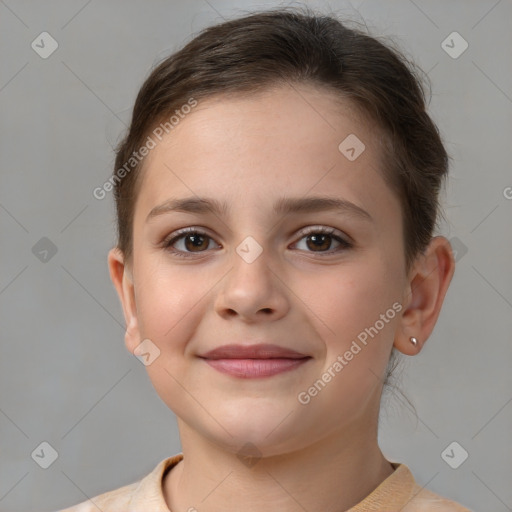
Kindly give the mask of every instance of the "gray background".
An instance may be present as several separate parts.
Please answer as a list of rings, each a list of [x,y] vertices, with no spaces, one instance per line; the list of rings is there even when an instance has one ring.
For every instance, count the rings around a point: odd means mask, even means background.
[[[115,239],[112,195],[99,202],[91,193],[109,177],[114,159],[112,148],[126,127],[138,88],[154,63],[183,45],[202,27],[255,9],[279,3],[220,0],[169,1],[4,1],[0,2],[1,185],[0,190],[1,261],[0,280],[0,512],[56,510],[132,482],[147,474],[161,459],[181,451],[175,417],[154,392],[143,365],[125,350],[123,313],[108,274],[106,256]],[[510,225],[512,201],[505,196],[511,185],[512,77],[510,62],[512,5],[510,1],[365,1],[353,2],[311,2],[307,4],[367,23],[373,35],[390,35],[430,75],[433,91],[430,109],[454,161],[443,202],[447,218],[442,231],[458,250],[457,268],[436,328],[419,357],[407,358],[399,385],[415,405],[419,420],[400,401],[387,394],[382,410],[380,442],[386,457],[408,464],[419,483],[477,510],[501,512],[512,509],[512,445],[510,437],[512,418],[511,334],[512,330],[512,241]],[[469,457],[457,470],[447,466],[440,453],[454,440],[468,451]],[[60,46],[51,56],[43,60],[30,46],[42,31],[48,31]],[[452,59],[440,45],[451,32],[458,31],[470,45],[462,55]],[[42,469],[30,455],[45,440],[58,451],[58,459],[47,469]],[[43,237],[50,239],[58,252],[40,253],[48,243]]]

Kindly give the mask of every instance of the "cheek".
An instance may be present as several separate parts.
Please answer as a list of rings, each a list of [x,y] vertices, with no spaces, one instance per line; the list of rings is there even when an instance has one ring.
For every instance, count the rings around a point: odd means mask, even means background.
[[[318,331],[324,341],[327,352],[325,366],[331,365],[339,355],[343,355],[352,348],[353,355],[347,354],[350,361],[357,360],[365,367],[369,365],[379,371],[386,365],[393,340],[395,325],[399,315],[396,310],[400,307],[397,303],[399,292],[396,282],[389,276],[394,274],[382,259],[375,257],[367,260],[333,269],[302,282],[300,296],[307,306],[306,313],[313,320]]]
[[[305,383],[302,391],[315,393],[318,386],[321,390],[325,382],[325,387],[312,401],[320,412],[324,408],[331,408],[334,424],[345,420],[363,409],[365,404],[377,399],[387,365],[394,337],[394,330],[398,318],[396,292],[390,285],[385,269],[376,264],[359,267],[355,265],[332,274],[331,279],[322,279],[315,281],[322,286],[318,288],[311,288],[310,298],[306,302],[315,315],[308,313],[309,317],[313,319],[323,340],[325,353],[315,379]]]
[[[181,340],[185,341],[189,338],[187,330],[198,324],[195,318],[201,307],[201,299],[204,298],[211,286],[196,273],[192,273],[185,267],[177,265],[172,266],[155,259],[148,258],[139,261],[140,271],[137,277],[137,311],[141,336],[152,339],[163,350],[183,350]]]
[[[383,300],[382,293],[386,288],[382,270],[369,264],[352,262],[345,265],[342,263],[337,267],[326,268],[321,271],[311,274],[306,278],[299,275],[295,290],[300,289],[299,296],[321,322],[323,333],[345,338],[355,333],[359,329],[364,328],[369,320],[373,318],[375,310],[379,308]]]
[[[211,286],[195,274],[177,265],[171,269],[171,265],[159,259],[141,256],[136,280],[138,288],[136,297],[139,326],[141,339],[150,339],[159,349],[159,355],[146,369],[156,391],[168,407],[185,415],[188,408],[193,409],[193,404],[189,403],[188,394],[183,392],[184,376],[189,373],[188,362],[184,357],[189,339],[194,338],[194,332],[201,321],[198,317],[201,313],[201,298],[205,299],[205,295]],[[194,388],[187,380],[186,388]]]

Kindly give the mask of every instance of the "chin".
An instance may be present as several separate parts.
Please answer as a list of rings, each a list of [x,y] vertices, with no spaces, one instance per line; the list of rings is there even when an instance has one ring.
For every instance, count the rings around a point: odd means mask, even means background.
[[[222,411],[219,420],[223,428],[215,428],[215,433],[221,437],[216,441],[229,446],[230,451],[237,453],[243,446],[248,445],[247,449],[254,445],[264,456],[276,455],[293,450],[292,445],[300,444],[298,440],[300,436],[304,434],[300,421],[295,420],[289,421],[293,415],[289,414],[294,408],[282,406],[265,412],[262,407],[255,407],[248,409],[241,407],[235,411],[231,416],[228,411]],[[304,440],[304,445],[309,444]]]

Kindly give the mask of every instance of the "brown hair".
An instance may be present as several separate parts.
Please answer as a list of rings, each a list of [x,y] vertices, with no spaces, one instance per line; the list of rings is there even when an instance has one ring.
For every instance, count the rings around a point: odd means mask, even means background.
[[[120,169],[143,144],[152,129],[193,98],[197,100],[225,93],[251,94],[284,83],[308,83],[334,93],[342,101],[346,99],[381,129],[384,164],[381,174],[400,200],[402,211],[406,268],[407,274],[414,260],[429,244],[440,212],[438,197],[442,180],[448,172],[448,158],[437,128],[426,111],[425,96],[417,67],[398,50],[355,28],[350,28],[331,15],[316,14],[308,7],[293,7],[257,12],[207,28],[181,49],[164,60],[151,72],[138,93],[129,130],[117,149],[115,169]],[[143,161],[114,184],[117,210],[118,246],[124,254],[126,263],[131,260],[134,209]]]
[[[424,93],[415,66],[400,53],[358,30],[348,28],[332,16],[315,15],[310,8],[299,9],[295,7],[258,12],[207,28],[179,51],[165,59],[152,71],[142,86],[136,99],[129,131],[117,148],[114,175],[128,162],[132,154],[141,148],[153,128],[169,118],[192,98],[196,100],[223,93],[251,93],[282,83],[307,83],[322,86],[348,99],[382,127],[386,140],[383,146],[386,164],[382,170],[385,179],[400,200],[402,211],[406,268],[407,273],[416,256],[425,250],[432,237],[440,211],[438,199],[442,179],[448,172],[448,158],[437,128],[426,112]],[[121,179],[116,178],[114,191],[117,210],[118,245],[129,262],[133,248],[133,216],[142,161]]]

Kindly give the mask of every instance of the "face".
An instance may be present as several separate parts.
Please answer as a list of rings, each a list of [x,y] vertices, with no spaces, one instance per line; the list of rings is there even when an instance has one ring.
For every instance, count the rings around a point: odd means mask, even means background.
[[[248,441],[268,455],[305,447],[329,436],[375,425],[383,378],[406,297],[407,284],[400,203],[383,180],[379,136],[348,105],[338,106],[327,92],[303,86],[294,89],[282,87],[250,98],[219,97],[200,102],[148,155],[134,216],[132,268],[123,274],[121,297],[128,325],[126,344],[131,353],[146,338],[160,353],[146,368],[158,395],[189,429],[235,452]],[[225,344],[249,345],[271,343],[310,357],[291,370],[260,378],[245,378],[221,372],[199,356]],[[217,212],[194,207],[171,210],[171,201],[203,198],[226,206]],[[306,199],[327,198],[346,202],[349,207],[333,207]],[[302,204],[303,208],[277,208]]]

